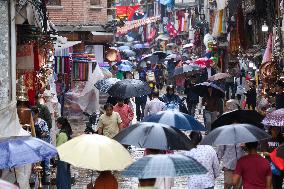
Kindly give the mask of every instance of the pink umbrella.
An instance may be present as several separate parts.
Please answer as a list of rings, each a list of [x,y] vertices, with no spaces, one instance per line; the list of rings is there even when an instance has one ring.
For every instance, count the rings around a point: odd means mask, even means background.
[[[0,189],[19,189],[17,186],[6,181],[0,179]]]
[[[268,126],[284,127],[284,109],[279,109],[277,110],[276,110],[266,115],[266,117],[264,118],[262,122],[264,125],[270,127]]]
[[[205,67],[207,63],[213,64],[214,63],[213,60],[206,58],[200,58],[196,60],[195,61],[194,63],[202,67]]]

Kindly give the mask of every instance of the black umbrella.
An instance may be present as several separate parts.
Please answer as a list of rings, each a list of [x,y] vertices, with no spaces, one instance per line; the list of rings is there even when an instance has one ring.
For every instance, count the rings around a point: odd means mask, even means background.
[[[100,91],[104,93],[107,93],[110,88],[117,82],[121,80],[117,79],[118,78],[104,78],[106,79],[102,79],[98,81],[95,83],[95,87]]]
[[[233,125],[228,125],[220,127],[214,130],[204,137],[203,141],[200,143],[203,145],[234,145],[243,143],[254,142],[270,138],[271,136],[261,129],[253,125],[247,124],[231,124]]]
[[[142,148],[146,148],[164,150],[189,150],[193,147],[189,138],[182,132],[178,129],[164,124],[158,123],[146,122],[142,122],[131,126],[123,130],[113,138],[122,144],[127,145],[131,145]]]
[[[151,54],[156,55],[160,58],[158,59],[165,59],[168,55],[168,54],[162,51],[157,51]]]
[[[219,87],[215,84],[210,82],[202,82],[204,83],[200,83],[194,86],[192,89],[195,93],[202,97],[209,96],[209,93],[208,89],[211,88],[212,90],[212,94],[210,96],[218,97],[220,98],[224,98],[225,96],[225,92]]]
[[[108,91],[108,94],[114,97],[125,98],[138,97],[152,93],[147,83],[140,80],[132,79],[124,79],[126,80],[119,81],[112,86]]]
[[[214,129],[221,126],[228,125],[235,123],[245,123],[254,125],[260,128],[263,128],[262,121],[264,118],[264,116],[263,116],[256,111],[254,110],[235,110],[233,111],[227,112],[222,115],[215,121],[214,121],[211,126],[213,130]]]

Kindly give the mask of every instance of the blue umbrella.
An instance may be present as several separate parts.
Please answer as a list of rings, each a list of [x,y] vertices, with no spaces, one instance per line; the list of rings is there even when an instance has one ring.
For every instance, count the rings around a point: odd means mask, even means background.
[[[45,142],[42,140],[33,137],[27,136],[18,136],[20,137],[16,137],[4,138],[0,140],[0,169],[3,169],[16,167],[41,161],[49,159],[57,155],[57,151],[55,147],[50,144]]]
[[[133,67],[129,65],[125,64],[121,64],[118,66],[118,70],[125,72],[129,71],[129,72],[133,71]]]
[[[123,176],[128,177],[149,178],[172,177],[183,176],[194,175],[205,174],[207,171],[205,167],[193,158],[189,157],[179,154],[174,154],[164,155],[158,154],[160,155],[154,155],[144,156],[143,158],[139,159],[132,164],[124,171],[122,173]]]
[[[128,46],[122,46],[118,47],[118,49],[119,51],[130,50],[130,47]]]
[[[187,114],[182,113],[177,111],[162,111],[151,115],[144,118],[143,122],[150,122],[161,123],[178,128],[178,129],[185,130],[205,131],[206,130],[204,126],[198,121],[193,117]]]
[[[149,48],[149,45],[145,44],[136,44],[132,47],[135,49],[140,49]]]

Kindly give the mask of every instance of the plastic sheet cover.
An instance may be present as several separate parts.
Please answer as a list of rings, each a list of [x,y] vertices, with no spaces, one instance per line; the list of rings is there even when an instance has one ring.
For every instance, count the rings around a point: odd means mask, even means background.
[[[88,80],[85,84],[77,85],[76,87],[65,94],[64,113],[67,117],[74,116],[82,116],[82,111],[91,114],[99,111],[99,92],[94,86],[95,83],[99,80],[104,78],[104,75],[102,71],[99,67],[100,66],[96,66],[95,70],[90,74]]]

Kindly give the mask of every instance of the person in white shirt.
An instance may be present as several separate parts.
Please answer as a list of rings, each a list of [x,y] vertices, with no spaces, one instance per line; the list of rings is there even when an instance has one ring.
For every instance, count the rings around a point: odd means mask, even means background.
[[[184,155],[188,156],[193,158],[203,165],[207,170],[208,171],[206,174],[198,175],[193,175],[188,177],[188,189],[214,189],[215,184],[215,180],[220,174],[220,167],[218,158],[216,152],[213,148],[212,146],[206,145],[197,145],[201,142],[202,138],[201,132],[193,131],[190,134],[190,138],[195,148],[191,149],[190,151],[186,151]]]
[[[160,100],[159,99],[159,93],[155,91],[152,94],[153,99],[151,101],[147,102],[144,110],[144,117],[145,117],[152,114],[156,113],[160,111],[162,111],[165,106],[165,103]]]

